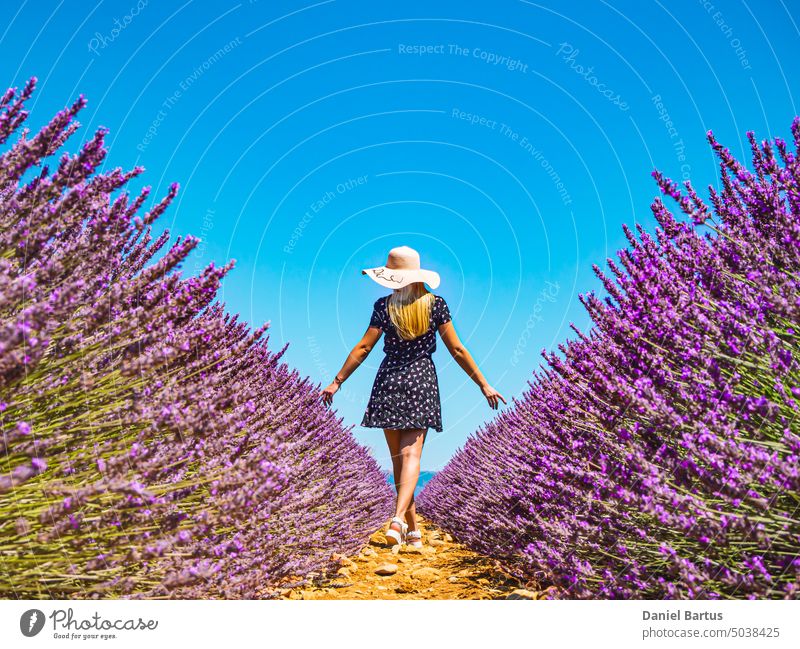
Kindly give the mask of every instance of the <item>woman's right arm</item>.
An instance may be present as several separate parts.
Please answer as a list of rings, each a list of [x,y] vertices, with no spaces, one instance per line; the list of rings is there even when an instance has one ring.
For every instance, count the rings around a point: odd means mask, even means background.
[[[438,327],[439,334],[446,347],[457,363],[480,388],[492,409],[498,409],[500,399],[506,405],[507,403],[501,394],[489,385],[469,352],[460,340],[451,321],[447,321]]]
[[[346,359],[342,367],[331,383],[321,393],[323,401],[326,405],[331,405],[333,396],[340,386],[359,366],[367,357],[379,339],[382,334],[382,329],[370,325],[362,338],[353,348]]]

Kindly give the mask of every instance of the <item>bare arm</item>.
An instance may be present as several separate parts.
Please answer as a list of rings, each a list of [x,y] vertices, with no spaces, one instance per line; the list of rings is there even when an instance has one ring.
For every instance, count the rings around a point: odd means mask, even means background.
[[[333,394],[338,391],[339,387],[360,365],[367,357],[380,338],[382,332],[380,328],[369,326],[362,338],[353,348],[347,357],[342,367],[335,377],[331,384],[324,389],[321,394],[323,401],[326,405],[331,405],[333,398]]]
[[[489,384],[483,375],[469,352],[459,339],[451,320],[439,326],[438,330],[442,340],[450,353],[459,365],[480,388],[492,408],[497,409],[500,400],[506,405],[506,400],[495,390]]]

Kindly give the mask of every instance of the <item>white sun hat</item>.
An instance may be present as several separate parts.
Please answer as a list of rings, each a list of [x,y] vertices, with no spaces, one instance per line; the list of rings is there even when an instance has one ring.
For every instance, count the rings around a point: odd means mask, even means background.
[[[361,274],[365,274],[382,286],[393,289],[400,288],[415,282],[425,282],[430,288],[435,289],[439,286],[440,280],[439,274],[433,271],[420,268],[420,257],[417,251],[407,246],[401,246],[390,249],[386,265],[378,267],[363,269]]]

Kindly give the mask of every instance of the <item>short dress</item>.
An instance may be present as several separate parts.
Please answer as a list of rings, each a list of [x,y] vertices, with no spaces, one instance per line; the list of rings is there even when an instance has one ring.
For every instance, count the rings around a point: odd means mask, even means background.
[[[376,299],[369,325],[380,328],[384,333],[384,357],[377,372],[361,426],[368,427],[399,429],[420,428],[432,428],[442,433],[442,415],[437,373],[431,356],[436,348],[436,333],[439,326],[451,320],[448,305],[442,297],[435,295],[428,332],[412,340],[405,340],[400,337],[388,314],[387,305],[389,295]]]

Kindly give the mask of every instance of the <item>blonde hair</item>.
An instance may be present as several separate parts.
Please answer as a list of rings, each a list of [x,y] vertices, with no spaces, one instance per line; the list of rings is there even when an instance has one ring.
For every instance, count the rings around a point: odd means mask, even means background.
[[[395,326],[400,337],[405,340],[411,340],[425,334],[429,329],[434,297],[425,287],[423,282],[415,282],[392,292],[387,302],[387,311],[392,322]]]

